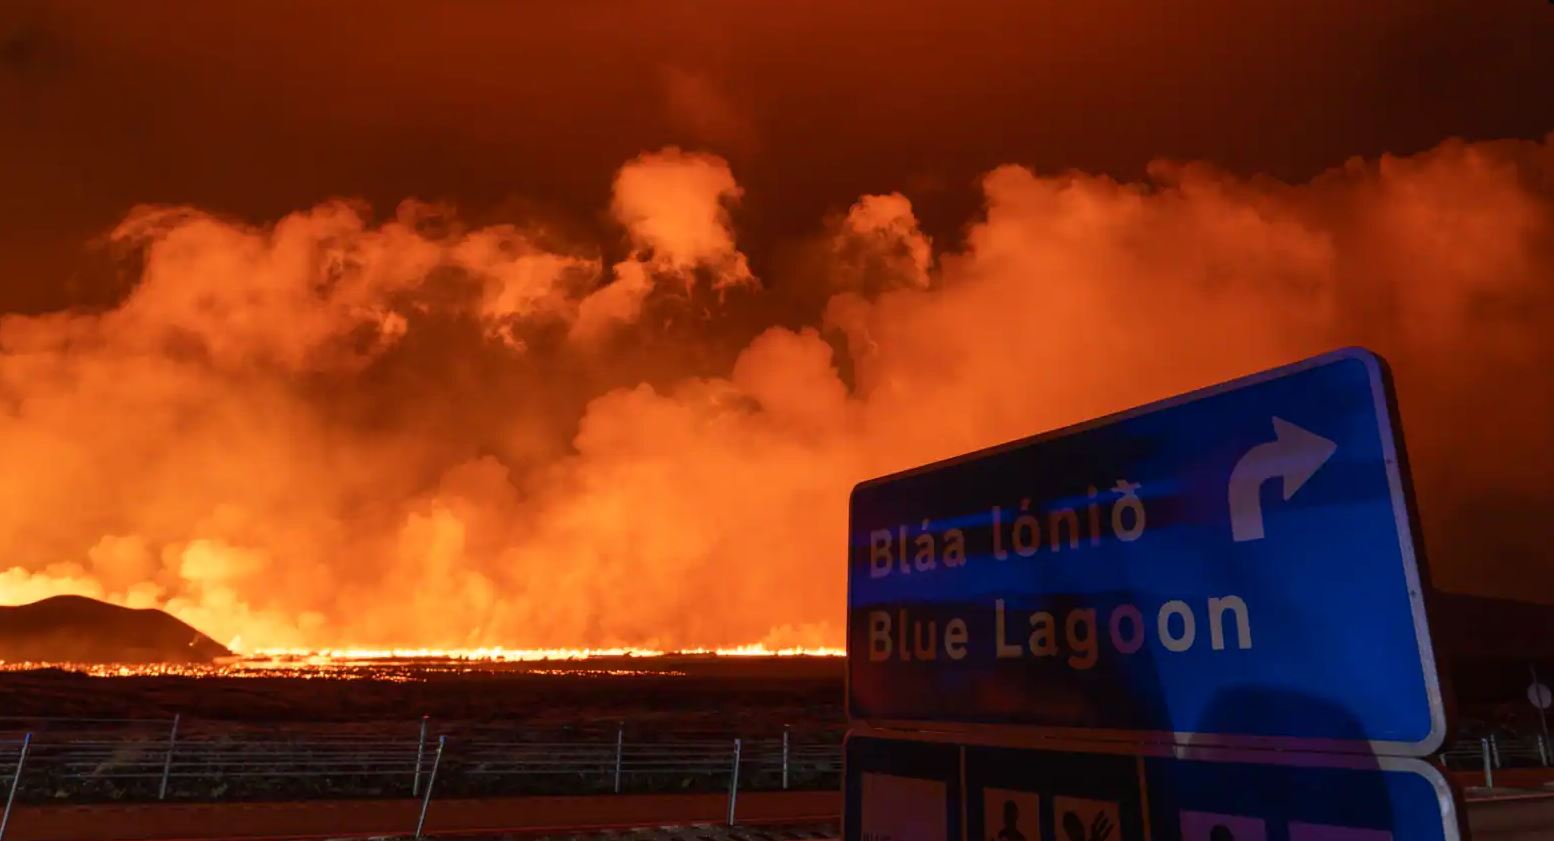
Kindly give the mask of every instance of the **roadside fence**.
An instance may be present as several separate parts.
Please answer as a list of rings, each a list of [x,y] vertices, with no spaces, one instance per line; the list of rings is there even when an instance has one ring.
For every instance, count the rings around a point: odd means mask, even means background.
[[[18,802],[203,801],[274,799],[405,797],[419,798],[421,825],[437,797],[536,794],[596,794],[673,791],[722,791],[727,793],[729,823],[735,821],[740,790],[833,789],[840,786],[842,758],[840,729],[770,731],[751,735],[659,732],[640,722],[582,728],[542,728],[505,722],[439,723],[427,718],[402,724],[253,726],[219,722],[193,722],[178,715],[170,719],[0,718],[0,795],[6,798],[0,821],[1,841]],[[1447,770],[1482,771],[1484,787],[1493,787],[1496,772],[1504,768],[1554,766],[1554,748],[1544,736],[1492,735],[1455,741],[1435,758]]]
[[[13,802],[203,800],[381,797],[416,797],[422,801],[422,822],[435,796],[613,793],[636,791],[727,791],[729,821],[734,821],[740,789],[834,788],[840,785],[841,735],[839,730],[770,733],[748,736],[655,732],[647,726],[629,723],[583,730],[529,728],[499,721],[441,725],[427,718],[406,725],[243,728],[176,717],[169,719],[0,719],[0,783],[8,787],[7,811],[0,819],[0,840]]]
[[[1498,769],[1510,767],[1549,767],[1554,764],[1554,750],[1545,736],[1538,734],[1530,737],[1491,733],[1476,739],[1471,738],[1459,739],[1438,755],[1443,767],[1454,770],[1482,769],[1484,788],[1494,788],[1494,772]]]

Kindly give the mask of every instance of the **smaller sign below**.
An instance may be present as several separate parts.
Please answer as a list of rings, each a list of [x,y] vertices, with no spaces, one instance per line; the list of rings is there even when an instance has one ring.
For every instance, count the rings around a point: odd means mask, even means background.
[[[1041,818],[1040,797],[1035,793],[1008,789],[988,788],[983,791],[983,826],[990,841],[1040,841]]]
[[[1139,749],[1120,744],[1043,741],[1040,749],[930,740],[928,735],[869,730],[866,735],[850,735],[846,750],[844,841],[907,841],[911,839],[958,839],[963,815],[966,841],[1366,841],[1461,841],[1455,796],[1440,771],[1422,760],[1367,756],[1234,750],[1210,748],[1172,749],[1164,745],[1146,746],[1147,756],[1128,752]]]
[[[1390,831],[1294,822],[1290,824],[1289,833],[1291,841],[1393,841],[1394,836]]]
[[[1243,816],[1184,810],[1180,814],[1180,828],[1182,841],[1267,841],[1267,823],[1262,819]]]
[[[1554,694],[1548,686],[1540,682],[1534,682],[1528,687],[1527,696],[1533,706],[1541,710],[1547,710],[1554,702]]]
[[[1058,796],[1053,796],[1053,814],[1059,837],[1067,841],[1090,841],[1094,839],[1108,839],[1120,830],[1120,802]]]
[[[927,742],[849,738],[846,750],[847,773],[844,796],[844,836],[851,841],[960,841],[962,808],[959,746]],[[1041,841],[1040,830],[1026,833],[1024,838],[1011,835],[999,841]],[[1030,820],[1015,814],[1016,826]]]
[[[1439,770],[1422,760],[1375,757],[1243,752],[1193,751],[1189,758],[1145,756],[1141,760],[1154,841],[1261,841],[1286,838],[1293,841],[1457,841],[1460,837],[1454,794]]]
[[[948,841],[945,828],[948,803],[946,784],[942,781],[867,772],[861,776],[861,795],[862,838],[866,841]]]

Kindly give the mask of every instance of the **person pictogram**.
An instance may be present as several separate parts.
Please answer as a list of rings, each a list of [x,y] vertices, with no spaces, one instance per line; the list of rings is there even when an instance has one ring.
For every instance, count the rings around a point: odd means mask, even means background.
[[[997,834],[993,836],[992,841],[1026,841],[1026,836],[1018,829],[1019,812],[1018,805],[1012,800],[1006,800],[1003,807],[1003,825]]]

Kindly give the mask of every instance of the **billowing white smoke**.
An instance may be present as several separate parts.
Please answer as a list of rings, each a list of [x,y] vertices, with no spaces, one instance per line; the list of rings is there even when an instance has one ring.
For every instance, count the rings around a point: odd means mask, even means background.
[[[1414,157],[1352,162],[1301,185],[1237,178],[1203,165],[1155,165],[1146,184],[1004,167],[985,176],[986,213],[953,248],[934,251],[902,195],[864,196],[811,243],[821,275],[782,282],[825,285],[828,303],[804,325],[750,325],[718,314],[768,295],[735,241],[739,185],[722,159],[670,149],[637,157],[617,174],[610,210],[623,242],[567,248],[536,224],[466,228],[452,209],[407,202],[386,222],[347,202],[330,202],[258,228],[185,208],[136,208],[113,234],[144,260],[138,283],[113,310],[0,318],[0,543],[12,568],[0,574],[0,602],[70,591],[169,610],[216,636],[255,645],[582,646],[840,643],[847,491],[856,480],[1146,401],[1345,343],[1371,344],[1395,362],[1437,580],[1460,589],[1554,598],[1554,581],[1532,577],[1542,545],[1528,512],[1550,508],[1554,278],[1554,142],[1448,144]],[[715,349],[742,346],[730,365]]]

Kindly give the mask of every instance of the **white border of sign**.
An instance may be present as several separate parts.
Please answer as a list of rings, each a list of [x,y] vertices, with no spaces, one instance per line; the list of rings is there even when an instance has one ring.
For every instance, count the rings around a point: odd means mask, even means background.
[[[1386,461],[1389,485],[1430,720],[1430,730],[1421,741],[1349,740],[1219,734],[1184,731],[1143,731],[1056,727],[1028,724],[990,724],[927,720],[870,719],[853,715],[851,653],[845,673],[845,708],[851,724],[897,731],[931,728],[969,735],[1004,734],[1019,731],[1041,736],[1084,740],[1330,752],[1377,755],[1428,756],[1441,748],[1448,733],[1448,711],[1426,612],[1426,570],[1417,548],[1417,519],[1389,369],[1383,357],[1362,347],[1348,347],[1112,414],[858,483],[851,493],[873,486],[1092,429],[1346,360],[1360,360],[1369,372],[1383,455]],[[847,558],[848,610],[851,614],[852,573],[852,503],[850,494]]]
[[[1005,748],[1112,755],[1130,755],[1140,758],[1169,758],[1198,761],[1326,768],[1345,768],[1413,773],[1425,778],[1436,792],[1445,841],[1462,841],[1465,810],[1459,809],[1455,790],[1439,768],[1421,758],[1367,755],[1353,753],[1337,754],[1161,744],[1134,745],[1102,741],[1047,738],[1029,731],[995,734],[942,730],[905,731],[861,726],[850,729],[844,737],[844,755],[846,742],[854,738],[867,738],[913,742],[944,743],[975,747]],[[963,798],[967,797],[964,752],[961,763],[961,789]],[[1147,825],[1149,818],[1147,807],[1144,816]]]

